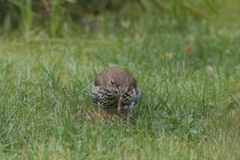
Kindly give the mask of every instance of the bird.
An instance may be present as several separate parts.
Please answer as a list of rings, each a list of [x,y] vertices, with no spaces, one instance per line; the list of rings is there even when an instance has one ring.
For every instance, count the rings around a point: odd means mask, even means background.
[[[106,112],[112,114],[122,114],[126,115],[127,126],[129,124],[129,120],[132,112],[132,110],[139,102],[141,97],[141,93],[137,86],[136,79],[125,70],[119,67],[110,67],[97,75],[95,81],[92,86],[91,90],[91,94],[92,100]]]

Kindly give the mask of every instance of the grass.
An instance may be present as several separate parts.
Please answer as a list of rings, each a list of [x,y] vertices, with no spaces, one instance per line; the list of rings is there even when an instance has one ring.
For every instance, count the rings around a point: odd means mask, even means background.
[[[66,0],[55,0],[51,1],[43,0],[39,1],[33,0],[22,0],[18,1],[10,0],[0,1],[0,35],[8,35],[14,31],[20,31],[26,40],[40,32],[40,34],[44,32],[45,35],[51,37],[64,37],[74,30],[79,31],[81,27],[87,30],[94,31],[102,26],[104,26],[110,22],[104,23],[102,15],[107,13],[110,14],[115,15],[115,25],[117,26],[120,20],[124,20],[124,18],[136,18],[140,17],[144,14],[154,14],[160,16],[167,15],[176,19],[179,24],[185,22],[189,16],[199,20],[206,19],[214,13],[219,12],[219,0],[203,0],[205,1],[198,0],[194,1],[188,0],[162,0],[161,2],[157,0],[150,1],[142,0],[138,1],[136,0],[131,2],[119,0],[109,1],[88,1],[76,0],[72,1]],[[128,27],[128,20],[121,25]],[[132,12],[133,9],[136,12]],[[237,0],[230,0],[233,1]]]
[[[1,38],[0,43],[0,93],[0,158],[5,159],[238,159],[240,146],[240,127],[239,123],[240,117],[240,75],[240,59],[239,52],[240,32],[239,28],[214,27],[206,23],[188,23],[184,26],[179,26],[171,20],[143,18],[138,21],[130,23],[128,27],[113,33],[109,32],[105,33],[98,32],[93,35],[81,34],[80,38],[76,38],[54,39],[47,39],[35,37],[23,42],[20,38]],[[100,110],[91,102],[89,95],[90,87],[94,80],[95,71],[99,72],[112,65],[122,66],[130,71],[136,78],[143,95],[140,104],[133,112],[133,116],[130,124],[127,128],[118,116],[112,119],[102,119]]]
[[[20,13],[21,17],[21,20],[22,24],[21,28],[23,35],[24,33],[24,38],[27,40],[29,36],[29,33],[32,29],[33,18],[32,7],[32,1],[30,0],[22,0],[20,3],[21,10],[20,8],[21,14]]]

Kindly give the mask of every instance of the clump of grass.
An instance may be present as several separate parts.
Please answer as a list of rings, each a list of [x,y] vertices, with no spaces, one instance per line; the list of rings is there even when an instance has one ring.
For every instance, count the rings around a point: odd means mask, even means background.
[[[50,30],[50,35],[54,37],[59,35],[59,34],[61,27],[61,22],[63,22],[62,16],[63,17],[64,17],[60,9],[60,1],[56,0],[52,0],[54,1],[51,1],[50,19],[50,26],[49,24]]]
[[[20,12],[21,18],[20,16],[21,22],[21,30],[23,34],[23,36],[27,41],[29,38],[29,34],[32,30],[33,24],[33,17],[32,4],[32,0],[21,0],[20,3]]]

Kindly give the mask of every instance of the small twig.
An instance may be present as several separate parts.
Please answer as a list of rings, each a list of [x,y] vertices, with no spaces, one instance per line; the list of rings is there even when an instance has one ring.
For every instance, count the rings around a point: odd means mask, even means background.
[[[117,113],[120,113],[121,111],[121,107],[122,97],[120,97],[118,102]]]
[[[129,126],[130,116],[131,112],[130,114],[130,111],[128,111],[127,115],[126,119],[127,117],[127,126]]]

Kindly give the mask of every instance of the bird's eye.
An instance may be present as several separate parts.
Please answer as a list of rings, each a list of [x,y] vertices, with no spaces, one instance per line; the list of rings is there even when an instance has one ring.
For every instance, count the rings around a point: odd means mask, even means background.
[[[111,82],[112,86],[114,83],[114,81],[112,79]]]

